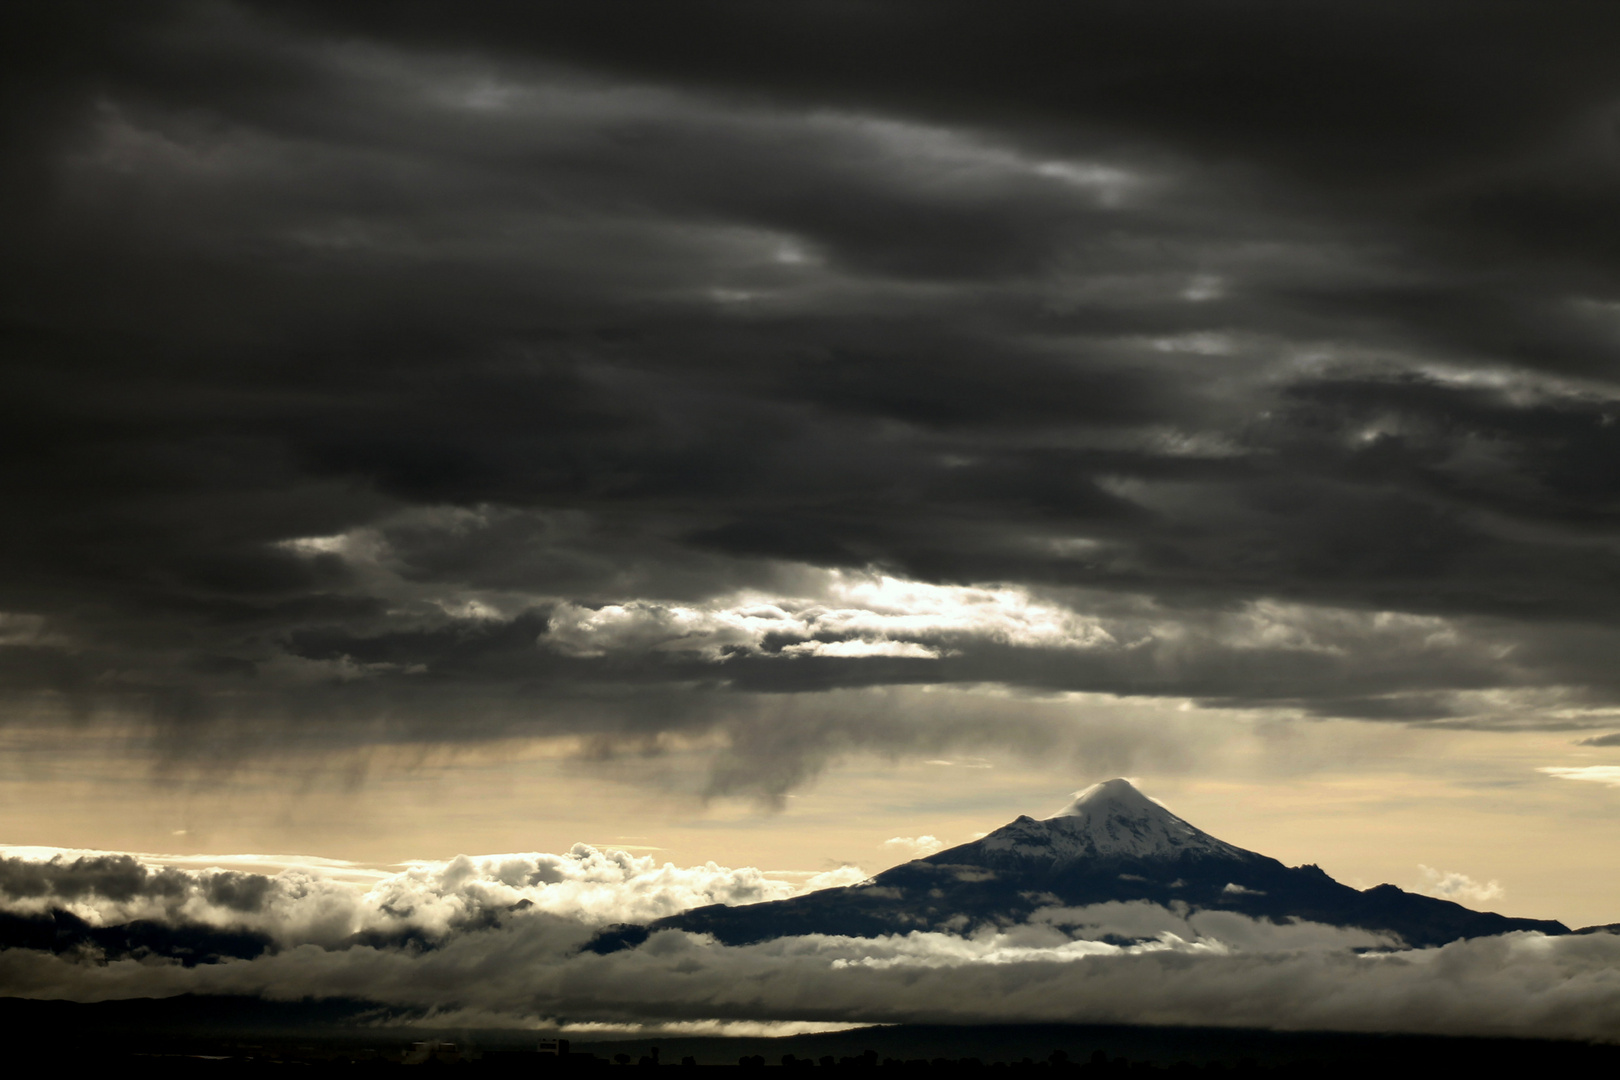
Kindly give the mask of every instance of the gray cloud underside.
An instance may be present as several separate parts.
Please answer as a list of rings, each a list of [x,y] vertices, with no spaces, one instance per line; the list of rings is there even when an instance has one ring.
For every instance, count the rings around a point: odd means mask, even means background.
[[[72,4],[29,9],[7,57],[1,486],[13,527],[0,532],[0,675],[9,711],[154,716],[171,732],[212,717],[305,726],[335,738],[457,739],[515,730],[641,738],[764,714],[756,696],[935,682],[1176,697],[1375,719],[1490,723],[1473,694],[1505,690],[1572,707],[1616,702],[1620,284],[1616,284],[1620,18],[1592,6],[1518,11],[1447,4],[1275,9],[1216,5],[1170,24],[1130,5],[1035,5],[990,19],[972,7],[898,4],[829,18],[809,5],[592,6],[570,14],[398,4],[383,21],[331,6],[172,3],[76,20]],[[738,596],[808,598],[829,569],[945,586],[998,585],[1092,619],[1110,635],[1083,648],[964,630],[773,636],[709,656],[643,638],[553,648],[560,613],[636,603],[718,610]]]

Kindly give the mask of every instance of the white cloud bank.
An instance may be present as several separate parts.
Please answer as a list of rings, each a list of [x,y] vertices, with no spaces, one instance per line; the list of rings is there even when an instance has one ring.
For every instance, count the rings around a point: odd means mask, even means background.
[[[410,863],[401,871],[355,882],[350,868],[304,859],[272,875],[216,866],[193,869],[120,854],[11,849],[0,855],[0,911],[24,915],[64,909],[95,927],[145,920],[265,934],[280,946],[335,946],[358,934],[389,935],[413,934],[437,941],[517,909],[554,916],[592,927],[617,922],[645,922],[709,903],[743,904],[783,898],[865,876],[856,867],[785,881],[754,868],[727,868],[712,863],[684,868],[643,856],[577,844],[566,854],[526,853],[458,857],[452,860]]]

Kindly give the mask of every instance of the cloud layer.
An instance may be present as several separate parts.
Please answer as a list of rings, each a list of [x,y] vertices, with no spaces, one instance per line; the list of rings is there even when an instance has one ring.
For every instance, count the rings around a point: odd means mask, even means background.
[[[1591,5],[1532,12],[1447,3],[1327,9],[1214,4],[1173,23],[1127,6],[1032,5],[1014,17],[946,3],[827,15],[814,5],[691,4],[679,15],[610,3],[561,14],[419,5],[375,22],[360,9],[210,0],[78,18],[74,4],[30,8],[7,59],[2,338],[8,389],[0,481],[17,528],[0,540],[0,705],[6,718],[112,717],[154,725],[180,753],[197,726],[332,742],[460,742],[516,732],[633,740],[732,731],[719,716],[763,709],[751,696],[924,683],[1103,693],[1399,722],[1583,725],[1581,710],[1615,705],[1619,285],[1614,277],[1618,18]],[[909,718],[870,725],[873,746],[913,747]]]
[[[330,949],[364,941],[434,944],[471,929],[492,926],[514,913],[531,912],[592,926],[621,922],[645,923],[695,906],[760,902],[860,879],[859,869],[832,871],[789,883],[752,868],[731,869],[714,864],[684,869],[643,856],[577,844],[568,854],[508,854],[416,863],[397,873],[372,872],[369,881],[344,880],[347,875],[313,865],[292,866],[274,875],[219,868],[192,869],[152,863],[129,854],[72,854],[0,856],[0,912],[27,917],[63,910],[95,927],[145,921],[262,935],[279,948],[308,944]]]
[[[660,931],[639,948],[602,955],[580,949],[606,920],[648,918],[694,904],[765,899],[794,891],[755,870],[672,866],[580,846],[567,855],[504,855],[416,865],[368,885],[322,880],[303,870],[274,876],[152,869],[131,856],[6,860],[0,882],[9,914],[63,904],[98,922],[142,918],[172,925],[255,928],[268,940],[261,952],[198,963],[141,950],[0,948],[0,985],[8,995],[94,1000],[200,993],[364,998],[411,1015],[451,1015],[483,1023],[890,1022],[1086,1021],[1613,1039],[1620,1001],[1611,973],[1620,962],[1620,938],[1603,933],[1556,937],[1519,933],[1413,952],[1378,934],[1295,921],[1278,925],[1229,912],[1168,909],[1144,902],[1039,909],[1027,922],[964,936],[919,932],[868,939],[814,936],[729,948],[700,935]]]

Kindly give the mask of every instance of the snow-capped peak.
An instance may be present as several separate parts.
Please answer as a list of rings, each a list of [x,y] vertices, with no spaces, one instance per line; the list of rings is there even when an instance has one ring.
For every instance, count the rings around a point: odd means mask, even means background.
[[[1061,818],[1081,818],[1089,820],[1109,817],[1132,818],[1150,818],[1158,816],[1168,816],[1186,825],[1160,803],[1145,796],[1126,779],[1118,778],[1096,783],[1074,794],[1073,801],[1045,820],[1049,821]]]
[[[1251,859],[1252,854],[1206,834],[1144,795],[1125,779],[1112,779],[1076,793],[1072,802],[1053,816],[1040,821],[1023,816],[974,844],[988,854],[1060,862],[1081,858],[1159,858],[1193,854]]]

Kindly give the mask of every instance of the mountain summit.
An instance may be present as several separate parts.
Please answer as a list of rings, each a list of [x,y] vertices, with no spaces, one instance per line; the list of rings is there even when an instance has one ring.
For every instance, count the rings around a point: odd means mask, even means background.
[[[787,900],[736,906],[712,905],[662,919],[645,927],[615,927],[603,932],[589,948],[602,953],[639,944],[655,929],[676,929],[709,934],[730,945],[812,933],[862,937],[929,929],[965,933],[982,926],[1003,926],[1026,920],[1037,908],[1131,901],[1230,911],[1279,922],[1294,919],[1387,933],[1413,946],[1431,946],[1466,937],[1488,936],[1515,930],[1569,933],[1560,922],[1506,917],[1384,885],[1361,891],[1339,883],[1313,865],[1290,868],[1272,858],[1230,845],[1196,828],[1120,778],[1086,787],[1061,811],[1043,820],[1022,816],[977,840],[890,869],[858,885],[823,890]]]
[[[1081,859],[1116,858],[1165,859],[1191,854],[1240,859],[1257,857],[1212,837],[1142,794],[1126,779],[1112,779],[1077,792],[1072,802],[1049,818],[1038,820],[1024,816],[976,841],[952,851],[964,855],[974,851],[991,862],[1048,861],[1055,866]]]

